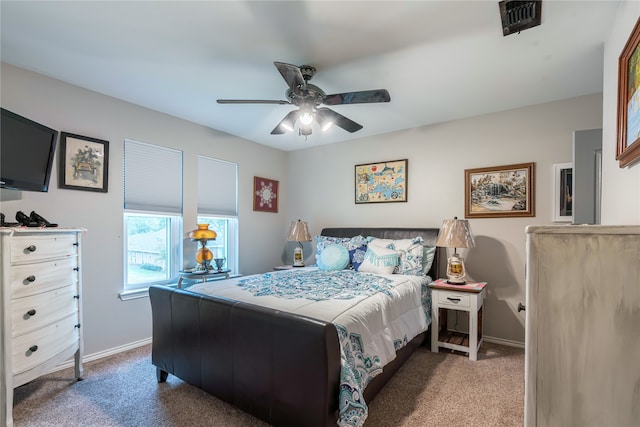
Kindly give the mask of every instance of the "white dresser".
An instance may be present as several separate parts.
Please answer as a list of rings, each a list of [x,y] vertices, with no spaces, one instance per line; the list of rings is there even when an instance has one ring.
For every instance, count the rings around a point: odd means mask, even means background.
[[[525,387],[525,426],[614,426],[619,427],[640,425],[640,226],[529,226],[527,230]]]
[[[58,365],[74,357],[76,379],[80,379],[82,374],[81,291],[81,229],[36,228],[0,228],[1,295],[2,311],[0,318],[1,347],[0,378],[0,425],[12,426],[13,389],[49,372]]]

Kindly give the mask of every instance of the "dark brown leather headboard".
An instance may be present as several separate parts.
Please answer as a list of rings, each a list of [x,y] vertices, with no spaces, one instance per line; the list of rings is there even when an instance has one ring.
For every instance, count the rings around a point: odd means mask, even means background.
[[[366,237],[371,236],[380,238],[397,240],[421,236],[424,242],[424,246],[435,247],[436,242],[439,230],[438,228],[358,228],[345,227],[347,228],[324,228],[321,232],[321,236],[340,237],[353,237],[359,235]],[[428,275],[434,280],[439,279],[439,256],[440,248],[437,248],[434,260]]]

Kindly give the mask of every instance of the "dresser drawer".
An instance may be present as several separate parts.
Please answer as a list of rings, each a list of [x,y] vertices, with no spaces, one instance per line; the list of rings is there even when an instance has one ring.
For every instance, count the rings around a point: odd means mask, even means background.
[[[13,374],[16,375],[41,364],[73,345],[79,341],[79,330],[76,326],[78,323],[78,317],[76,313],[39,330],[15,337],[12,342],[13,346],[12,350],[13,356]]]
[[[39,262],[41,263],[14,266],[9,273],[11,293],[11,299],[24,297],[40,293],[74,284],[78,281],[78,272],[74,270],[77,266],[77,258],[73,257],[55,261]]]
[[[78,309],[77,290],[75,286],[71,285],[63,288],[57,289],[47,292],[13,300],[11,305],[13,326],[12,336],[14,337],[39,329],[75,313]]]
[[[50,235],[38,234],[40,235],[16,235],[11,240],[11,254],[10,261],[12,264],[19,263],[26,263],[62,257],[76,257],[78,253],[78,246],[74,245],[76,242],[76,234]]]
[[[440,307],[447,307],[454,308],[459,307],[470,308],[470,295],[464,295],[458,292],[437,291],[438,298],[438,302]]]

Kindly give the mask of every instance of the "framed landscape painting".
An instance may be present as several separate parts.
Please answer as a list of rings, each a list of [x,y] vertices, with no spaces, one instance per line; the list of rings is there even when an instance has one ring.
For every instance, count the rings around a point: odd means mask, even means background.
[[[355,204],[361,204],[374,203],[407,202],[407,175],[408,159],[390,161],[364,164],[355,165]]]
[[[519,164],[471,169],[465,170],[465,217],[470,218],[530,217],[535,216],[534,205],[534,163],[523,163]]]

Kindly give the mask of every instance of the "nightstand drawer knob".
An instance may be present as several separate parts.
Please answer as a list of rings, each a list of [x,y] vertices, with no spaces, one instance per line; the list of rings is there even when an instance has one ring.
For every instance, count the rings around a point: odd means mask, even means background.
[[[34,309],[32,309],[26,312],[28,313],[25,313],[29,316],[34,316],[36,314],[36,310]]]
[[[38,350],[38,346],[36,345],[34,345],[30,347],[29,350],[32,353],[37,351]]]
[[[461,299],[459,298],[455,298],[447,297],[447,301],[448,300],[452,302],[457,303],[461,301]]]
[[[519,303],[517,309],[518,312],[525,311],[526,311],[526,306],[521,303]]]

